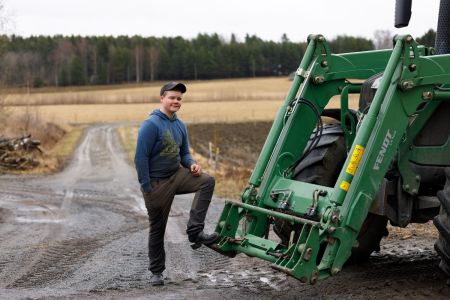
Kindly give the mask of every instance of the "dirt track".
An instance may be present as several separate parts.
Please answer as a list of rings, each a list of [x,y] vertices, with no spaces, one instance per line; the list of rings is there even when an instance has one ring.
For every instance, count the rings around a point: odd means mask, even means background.
[[[167,284],[163,287],[151,287],[148,282],[146,243],[148,228],[145,211],[138,187],[134,169],[126,161],[113,126],[103,125],[89,128],[68,167],[61,173],[45,177],[30,177],[0,176],[0,298],[52,298],[56,297],[97,298],[122,298],[126,297],[164,299],[284,298],[357,299],[385,298],[400,299],[448,299],[450,291],[437,267],[438,259],[433,249],[434,238],[424,235],[416,235],[404,240],[390,239],[386,240],[380,253],[375,255],[367,265],[346,267],[338,276],[312,286],[301,283],[271,269],[268,263],[242,255],[229,259],[203,247],[196,251],[191,250],[184,232],[192,195],[177,197],[173,205],[166,234],[167,264]],[[213,228],[223,205],[221,200],[215,199],[208,215],[209,231]]]

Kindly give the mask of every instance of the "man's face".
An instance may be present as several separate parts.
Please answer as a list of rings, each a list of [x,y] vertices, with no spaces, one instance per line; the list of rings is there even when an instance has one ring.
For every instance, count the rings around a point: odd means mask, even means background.
[[[177,91],[166,91],[164,95],[160,97],[161,105],[162,103],[162,108],[167,112],[172,114],[178,111],[181,107],[183,94],[181,92]]]

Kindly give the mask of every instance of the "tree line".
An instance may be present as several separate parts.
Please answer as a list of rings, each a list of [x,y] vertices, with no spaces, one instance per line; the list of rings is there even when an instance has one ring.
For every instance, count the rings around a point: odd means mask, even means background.
[[[292,43],[284,33],[279,42],[265,41],[254,35],[247,35],[243,41],[238,41],[234,34],[227,40],[217,34],[198,34],[195,38],[189,39],[177,37],[99,36],[84,37],[80,36],[39,36],[23,37],[15,35],[0,35],[0,79],[5,84],[13,86],[26,86],[31,87],[112,84],[175,79],[188,79],[192,80],[203,79],[230,78],[286,75],[296,69],[307,46],[306,42]],[[337,53],[370,50],[374,49],[376,43],[369,39],[349,36],[338,36],[329,42],[333,52]]]

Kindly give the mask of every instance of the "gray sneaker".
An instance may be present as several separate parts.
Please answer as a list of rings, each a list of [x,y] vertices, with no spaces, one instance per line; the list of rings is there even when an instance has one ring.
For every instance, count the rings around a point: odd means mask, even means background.
[[[159,286],[164,285],[164,279],[162,274],[153,274],[150,279],[150,284],[153,286]]]

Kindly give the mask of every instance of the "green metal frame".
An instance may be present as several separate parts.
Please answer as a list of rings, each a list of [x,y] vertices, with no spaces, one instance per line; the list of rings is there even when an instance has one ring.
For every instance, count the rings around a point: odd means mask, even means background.
[[[241,197],[242,202],[227,202],[215,230],[221,237],[214,249],[231,254],[240,252],[272,262],[274,267],[303,281],[312,283],[338,273],[350,255],[361,226],[378,191],[390,163],[396,155],[401,154],[399,162],[404,185],[412,192],[417,191],[420,180],[411,169],[408,162],[430,162],[427,152],[437,154],[431,159],[433,164],[450,165],[449,146],[419,148],[412,146],[412,141],[441,101],[450,100],[450,93],[437,87],[450,82],[450,55],[430,56],[431,50],[420,46],[409,36],[399,36],[395,38],[393,50],[368,51],[336,55],[332,54],[324,36],[314,34],[308,38],[308,46],[287,96],[276,117],[249,182]],[[370,108],[356,132],[356,124],[350,124],[351,129],[344,128],[349,146],[349,154],[334,188],[292,180],[292,166],[302,154],[317,123],[317,117],[310,108],[296,99],[307,99],[321,114],[333,95],[340,95],[342,124],[348,113],[348,93],[359,92],[361,86],[350,83],[347,79],[365,79],[380,72],[385,72]],[[275,218],[302,225],[299,238],[287,245],[268,239],[268,228]],[[420,114],[416,113],[419,105],[425,105]]]

